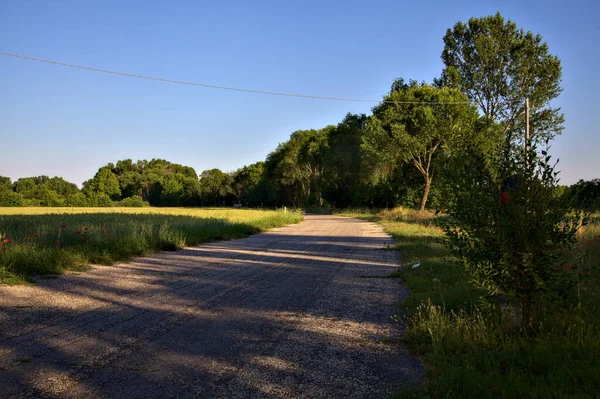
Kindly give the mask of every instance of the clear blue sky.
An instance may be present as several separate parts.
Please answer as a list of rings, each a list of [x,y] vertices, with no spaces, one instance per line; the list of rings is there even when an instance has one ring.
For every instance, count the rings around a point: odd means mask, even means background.
[[[541,34],[562,61],[564,92],[555,104],[562,107],[566,117],[566,131],[554,143],[552,154],[560,159],[563,183],[600,177],[600,2],[596,1],[407,1],[95,1],[64,1],[0,0],[0,51],[125,72],[218,85],[326,96],[380,99],[396,77],[430,81],[443,69],[440,58],[446,29],[473,16],[491,15],[498,11],[526,29]],[[91,177],[101,165],[126,158],[139,159],[162,158],[196,168],[196,172],[215,167],[228,171],[263,159],[296,129],[318,128],[339,122],[347,112],[369,113],[372,105],[267,96],[169,84],[96,73],[0,56],[0,174],[14,178],[36,175],[58,175],[78,184]]]

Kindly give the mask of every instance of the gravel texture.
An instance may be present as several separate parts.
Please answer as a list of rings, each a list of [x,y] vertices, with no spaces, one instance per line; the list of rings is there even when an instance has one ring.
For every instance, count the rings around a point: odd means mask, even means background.
[[[238,240],[224,241],[133,260],[128,264],[97,266],[85,273],[40,280],[36,286],[0,286],[0,397],[101,398],[171,398],[383,398],[401,385],[419,382],[423,373],[421,364],[393,339],[401,333],[401,327],[390,318],[396,311],[395,303],[405,298],[407,290],[398,279],[365,278],[365,276],[385,276],[399,267],[398,252],[385,249],[393,242],[376,224],[349,218],[307,215],[304,222]]]

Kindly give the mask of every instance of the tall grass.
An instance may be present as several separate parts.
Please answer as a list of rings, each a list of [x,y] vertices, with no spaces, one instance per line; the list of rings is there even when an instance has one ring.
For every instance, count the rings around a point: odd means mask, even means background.
[[[593,215],[592,222],[583,229],[578,247],[563,266],[573,271],[574,286],[568,298],[551,298],[536,305],[539,316],[534,333],[524,336],[516,326],[514,314],[501,309],[480,298],[482,294],[459,265],[455,263],[444,245],[444,236],[440,226],[444,224],[444,217],[437,218],[432,214],[398,208],[388,211],[365,213],[350,212],[344,214],[379,221],[387,231],[395,237],[404,267],[400,274],[411,290],[411,295],[402,306],[400,318],[406,325],[405,343],[425,360],[429,371],[427,379],[423,386],[402,391],[397,398],[447,398],[595,398],[600,390],[600,215]]]
[[[69,270],[84,270],[88,264],[111,264],[117,261],[126,261],[132,256],[139,256],[162,250],[175,250],[183,247],[216,240],[239,238],[275,227],[302,221],[302,214],[293,212],[218,209],[154,208],[133,209],[128,208],[0,208],[0,283],[17,283],[25,281],[36,275],[59,274]]]

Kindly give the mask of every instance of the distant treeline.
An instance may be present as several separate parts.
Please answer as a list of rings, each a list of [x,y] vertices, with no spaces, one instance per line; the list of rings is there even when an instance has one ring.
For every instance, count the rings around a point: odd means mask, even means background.
[[[399,167],[391,177],[376,184],[370,184],[368,176],[362,176],[360,144],[365,115],[348,115],[341,124],[319,130],[297,131],[268,156],[266,162],[259,162],[228,173],[215,169],[207,170],[198,175],[193,168],[158,159],[136,161],[124,160],[101,167],[94,177],[84,182],[82,189],[60,177],[39,176],[19,179],[12,183],[10,178],[0,176],[0,206],[8,207],[23,206],[85,207],[134,206],[231,206],[238,203],[245,207],[269,207],[284,206],[301,207],[322,206],[349,207],[389,207],[399,205],[417,207],[422,195],[422,178],[409,167]],[[589,209],[600,209],[600,178],[587,181],[581,180],[572,186],[558,186],[556,195],[562,197],[566,206]],[[450,199],[442,178],[430,188],[429,208],[443,208]]]

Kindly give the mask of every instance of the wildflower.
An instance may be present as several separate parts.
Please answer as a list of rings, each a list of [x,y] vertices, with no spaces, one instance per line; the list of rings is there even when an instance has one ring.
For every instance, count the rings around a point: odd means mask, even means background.
[[[106,229],[107,228],[107,224],[104,224],[104,228]]]
[[[56,242],[58,245],[59,241],[60,240],[55,240],[55,244]]]
[[[56,230],[56,233],[59,234],[60,234],[60,230]]]
[[[22,240],[27,241],[27,237],[26,237]]]
[[[80,233],[80,231],[77,231],[76,234],[79,235]]]
[[[67,226],[64,224],[62,224],[61,227],[62,229],[66,229]]]
[[[88,227],[85,227],[84,230],[87,231],[88,229]]]

